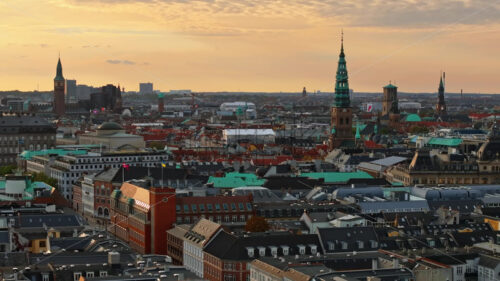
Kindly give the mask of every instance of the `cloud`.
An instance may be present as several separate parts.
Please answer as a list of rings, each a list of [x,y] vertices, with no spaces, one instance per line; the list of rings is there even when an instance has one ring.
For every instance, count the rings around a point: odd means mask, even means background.
[[[132,61],[128,60],[119,60],[113,59],[109,59],[105,61],[110,64],[120,64],[131,65],[135,65],[136,63]]]
[[[200,19],[191,15],[203,16],[207,18],[232,15],[262,17],[286,17],[299,19],[303,17],[310,21],[334,19],[346,26],[376,26],[413,27],[418,28],[439,25],[458,24],[476,24],[496,22],[500,22],[500,0],[438,0],[432,1],[396,0],[263,0],[130,0],[66,0],[76,5],[83,5],[90,3],[100,3],[106,5],[130,5],[139,3],[150,6],[155,11],[164,16],[164,20],[175,20],[184,15],[185,19]],[[260,22],[249,22],[256,24]]]

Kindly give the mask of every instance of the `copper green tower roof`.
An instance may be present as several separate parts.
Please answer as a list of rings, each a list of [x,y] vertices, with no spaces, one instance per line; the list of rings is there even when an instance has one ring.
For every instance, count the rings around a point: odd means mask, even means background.
[[[62,73],[62,66],[60,58],[59,58],[57,66],[56,78],[55,76],[54,80],[57,81],[63,81],[65,80]]]
[[[335,94],[335,98],[334,107],[349,107],[350,105],[349,93],[348,76],[344,51],[343,44],[343,33],[342,31],[341,47],[341,51],[339,57],[338,66],[336,74]]]

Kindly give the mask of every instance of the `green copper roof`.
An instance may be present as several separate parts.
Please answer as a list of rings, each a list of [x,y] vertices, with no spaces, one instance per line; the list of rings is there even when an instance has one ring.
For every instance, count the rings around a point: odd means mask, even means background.
[[[345,183],[349,181],[351,179],[372,179],[373,177],[367,173],[362,171],[357,171],[359,172],[351,172],[347,173],[343,172],[332,172],[314,173],[316,172],[310,173],[304,173],[300,175],[306,177],[307,177],[315,179],[324,179],[325,184],[326,183]]]
[[[460,138],[443,138],[433,137],[428,143],[428,145],[443,146],[457,146],[459,145],[464,141]]]
[[[336,131],[335,127],[332,127],[331,132],[331,134],[335,134],[336,132]]]
[[[57,66],[56,75],[57,76],[53,79],[56,81],[63,81],[65,80],[62,73],[62,66],[60,58],[59,58]]]
[[[384,88],[396,88],[398,87],[392,84],[387,84],[389,85],[384,86]]]
[[[79,155],[84,155],[88,153],[88,151],[86,150],[76,150],[56,149],[47,149],[43,150],[36,150],[34,151],[26,150],[21,153],[20,156],[24,160],[30,160],[32,157],[42,155],[49,155],[54,154],[59,156],[68,155],[66,154]]]
[[[356,125],[356,132],[355,137],[356,139],[360,139],[361,138],[360,134],[360,130],[358,122]]]
[[[158,98],[164,98],[164,93],[161,92],[158,94]]]
[[[227,174],[223,177],[215,177],[211,176],[207,182],[213,184],[214,188],[233,188],[249,186],[261,186],[265,183],[265,179],[260,179],[254,174],[244,173],[232,172]]]
[[[408,122],[420,122],[422,121],[419,115],[415,114],[410,114],[406,117],[405,121]]]

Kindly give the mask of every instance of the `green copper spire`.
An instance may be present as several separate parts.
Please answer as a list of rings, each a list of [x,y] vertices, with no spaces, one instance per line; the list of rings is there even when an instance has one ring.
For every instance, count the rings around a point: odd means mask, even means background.
[[[59,58],[57,66],[56,78],[55,76],[54,80],[57,81],[63,81],[65,80],[62,73],[62,66],[60,58]]]
[[[349,107],[350,105],[349,93],[348,76],[344,51],[343,44],[343,33],[342,31],[341,47],[341,51],[339,57],[338,66],[336,74],[335,95],[335,100],[334,107]]]
[[[356,126],[356,130],[355,139],[359,139],[361,138],[359,124],[357,121]]]

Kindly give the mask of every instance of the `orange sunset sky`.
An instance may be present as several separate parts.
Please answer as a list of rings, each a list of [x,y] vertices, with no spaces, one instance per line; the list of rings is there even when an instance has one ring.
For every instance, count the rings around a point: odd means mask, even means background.
[[[51,90],[58,56],[60,51],[65,79],[76,79],[79,84],[99,86],[110,83],[123,85],[126,90],[138,90],[138,82],[153,82],[156,90],[191,89],[195,91],[300,91],[304,85],[309,90],[332,91],[340,44],[340,32],[344,30],[347,65],[350,77],[350,87],[355,91],[378,91],[391,80],[398,85],[401,92],[436,92],[441,70],[446,72],[448,92],[500,93],[500,0],[444,0],[434,1],[404,0],[96,0],[1,0],[0,5],[0,90]]]

